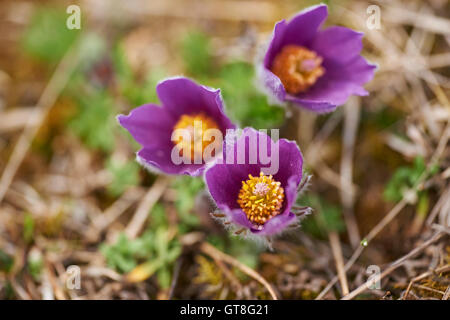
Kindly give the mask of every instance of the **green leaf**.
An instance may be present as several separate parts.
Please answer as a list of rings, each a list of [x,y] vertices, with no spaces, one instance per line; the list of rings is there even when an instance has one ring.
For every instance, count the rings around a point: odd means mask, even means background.
[[[160,227],[156,229],[155,242],[155,249],[158,257],[165,257],[167,256],[168,244],[168,238],[167,229]]]
[[[107,92],[101,91],[94,91],[86,94],[82,94],[77,97],[79,106],[79,112],[69,123],[70,128],[75,132],[88,147],[106,152],[112,151],[115,145],[115,134],[117,127],[117,125],[114,117],[116,112],[114,108],[114,102]]]
[[[133,72],[130,65],[127,60],[123,47],[120,44],[116,46],[112,52],[112,58],[115,72],[119,82],[120,83],[124,82],[129,81],[134,78],[133,77]]]
[[[284,119],[284,109],[273,105],[269,105],[266,97],[255,89],[254,82],[255,75],[253,65],[243,62],[238,61],[224,65],[220,73],[220,78],[218,86],[222,89],[223,95],[226,102],[227,111],[232,119],[240,123],[242,127],[251,126],[257,129],[265,128],[272,128],[281,125]]]
[[[41,256],[40,256],[33,258],[29,258],[27,266],[30,274],[35,280],[39,280],[40,279],[43,267],[43,261]]]
[[[117,79],[119,89],[122,95],[127,99],[131,106],[138,106],[149,103],[158,103],[159,101],[155,88],[159,81],[167,76],[167,72],[161,68],[154,68],[148,73],[143,81],[138,81],[133,73],[133,72],[122,47],[119,45],[113,50],[113,64]]]
[[[173,262],[178,258],[181,253],[181,248],[177,243],[176,245],[172,247],[168,253],[167,258],[168,259],[166,259],[168,263],[172,263]]]
[[[153,228],[163,226],[167,228],[168,224],[167,214],[163,205],[157,203],[153,208],[150,214],[150,219],[149,226]]]
[[[390,180],[387,184],[384,191],[384,196],[385,200],[392,202],[398,202],[403,198],[403,194],[406,190],[413,189],[421,176],[426,170],[426,166],[423,157],[416,157],[414,160],[413,165],[409,167],[405,166],[397,169]],[[434,171],[432,169],[431,173]]]
[[[166,73],[162,68],[155,69],[148,73],[142,84],[136,79],[124,53],[121,47],[117,47],[114,53],[114,67],[117,73],[117,78],[119,86],[119,89],[122,94],[129,102],[133,106],[138,106],[147,103],[157,103],[159,100],[155,90],[156,85],[162,78],[166,77]]]
[[[421,217],[426,217],[430,207],[430,200],[427,192],[420,192],[419,194],[419,198],[417,206],[417,214]]]
[[[197,76],[204,76],[208,74],[212,74],[212,59],[212,55],[210,45],[210,41],[208,37],[204,34],[198,31],[192,31],[187,34],[181,43],[181,54],[183,58],[187,72],[192,75]]]
[[[7,273],[11,270],[14,264],[14,260],[13,257],[12,257],[5,252],[0,249],[0,271],[3,271]]]
[[[304,229],[308,232],[316,236],[324,236],[330,231],[334,231],[341,232],[345,230],[345,225],[340,208],[328,202],[324,199],[316,195],[308,195],[302,197],[302,203],[311,207],[314,209],[314,214],[303,222]]]
[[[188,228],[199,224],[199,220],[197,216],[192,212],[195,203],[195,199],[197,195],[204,187],[204,183],[201,178],[197,178],[187,177],[183,176],[176,179],[173,185],[177,193],[177,197],[175,201],[175,205],[178,213],[181,220],[181,228],[186,227]]]
[[[25,242],[30,243],[33,241],[33,237],[34,233],[35,225],[33,217],[31,214],[27,213],[24,217],[23,236]]]
[[[108,193],[115,197],[121,195],[126,189],[139,183],[139,165],[134,161],[129,161],[122,163],[115,161],[111,159],[107,159],[106,168],[111,174],[113,178],[111,182],[107,188]]]
[[[120,234],[117,241],[114,245],[101,245],[100,250],[105,257],[107,261],[108,266],[115,269],[120,272],[123,273],[131,271],[137,265],[134,256],[136,249],[135,247],[133,251],[132,246],[127,238],[125,234]]]
[[[160,226],[155,229],[146,230],[140,237],[133,240],[129,240],[124,233],[120,235],[116,243],[111,245],[102,245],[100,250],[105,257],[108,265],[113,268],[122,273],[130,273],[128,276],[136,281],[141,281],[157,272],[162,268],[170,268],[172,264],[178,257],[181,253],[181,246],[176,238],[170,240],[168,231],[164,226]]]
[[[166,267],[162,267],[164,268],[160,268],[157,273],[157,277],[159,285],[164,289],[166,289],[170,287],[171,281],[171,271]]]

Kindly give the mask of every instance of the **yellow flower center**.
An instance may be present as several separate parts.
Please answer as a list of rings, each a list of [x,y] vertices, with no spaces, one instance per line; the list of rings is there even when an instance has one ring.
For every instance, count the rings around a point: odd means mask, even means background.
[[[180,129],[187,130],[189,137],[181,136],[173,143],[180,149],[182,154],[183,150],[191,150],[191,160],[194,160],[195,155],[199,155],[203,161],[203,152],[206,147],[211,144],[216,144],[221,143],[213,138],[209,139],[205,139],[206,132],[210,129],[219,129],[219,127],[215,121],[203,113],[191,115],[182,115],[174,127],[174,131]]]
[[[287,92],[293,94],[297,94],[305,91],[316,83],[317,79],[325,73],[325,69],[321,66],[322,58],[312,51],[300,46],[294,45],[286,45],[274,59],[272,67],[272,72],[279,77]]]
[[[259,177],[254,177],[249,174],[249,179],[245,181],[242,181],[242,187],[239,193],[237,202],[245,213],[250,221],[261,226],[263,224],[271,218],[279,214],[283,204],[284,196],[284,190],[280,185],[282,184],[273,179],[272,175],[266,176],[261,172]]]

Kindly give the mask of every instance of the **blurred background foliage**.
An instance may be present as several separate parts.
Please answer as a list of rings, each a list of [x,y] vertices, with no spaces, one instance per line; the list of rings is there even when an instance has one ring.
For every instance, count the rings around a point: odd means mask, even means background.
[[[254,51],[248,49],[248,42],[255,42],[255,31],[245,25],[239,25],[240,39],[219,41],[213,32],[222,32],[201,23],[168,34],[158,26],[162,38],[136,25],[126,27],[119,25],[107,36],[96,28],[83,27],[81,31],[64,28],[67,17],[66,11],[51,6],[37,5],[20,37],[20,51],[26,54],[30,69],[36,69],[46,79],[68,52],[76,50],[80,56],[78,64],[62,94],[32,145],[44,158],[35,161],[44,166],[52,167],[52,159],[63,153],[89,154],[89,160],[79,160],[101,173],[98,179],[106,182],[99,188],[85,186],[88,191],[78,191],[81,195],[89,194],[87,202],[77,212],[77,199],[64,198],[60,205],[49,210],[43,221],[41,216],[26,211],[20,223],[22,240],[26,246],[36,248],[26,261],[28,273],[39,284],[47,278],[42,257],[43,238],[67,237],[71,246],[100,254],[106,266],[134,283],[152,279],[154,285],[167,295],[177,263],[182,258],[197,266],[194,273],[187,273],[193,282],[207,288],[195,297],[236,298],[232,279],[211,260],[197,253],[183,252],[184,237],[200,231],[208,242],[251,268],[260,270],[271,281],[283,283],[288,280],[278,278],[277,268],[289,275],[304,264],[299,256],[305,249],[299,249],[288,257],[284,249],[276,258],[259,244],[229,235],[209,218],[210,209],[197,204],[207,202],[202,178],[178,177],[170,181],[169,190],[148,213],[148,221],[143,232],[133,239],[115,228],[113,233],[101,231],[94,241],[87,240],[63,224],[68,218],[66,207],[71,207],[77,215],[95,202],[102,211],[126,196],[128,190],[151,187],[158,175],[145,170],[134,161],[134,154],[140,147],[117,123],[116,116],[145,103],[159,103],[154,87],[162,78],[176,74],[185,74],[203,84],[221,89],[228,116],[242,127],[279,128],[292,139],[292,119],[284,108],[271,104],[255,87]],[[355,167],[355,179],[364,193],[355,207],[365,215],[356,216],[362,227],[361,235],[393,205],[408,194],[414,197],[412,215],[424,220],[436,198],[434,193],[427,190],[416,191],[419,179],[424,173],[429,180],[440,171],[439,164],[428,170],[424,157],[403,157],[388,148],[380,138],[381,134],[392,134],[403,138],[405,111],[402,107],[394,108],[378,101],[361,111],[358,151],[355,162],[361,160]],[[314,214],[303,222],[301,229],[311,239],[326,242],[330,232],[338,232],[346,241],[346,226],[338,193],[325,182],[314,176],[312,189],[298,200],[298,204],[314,207]],[[324,157],[332,169],[337,169],[341,150],[339,132],[334,132],[323,149]],[[7,274],[12,271],[16,257],[2,247],[0,242],[0,272]],[[146,52],[140,47],[149,42],[167,41],[167,48],[150,46],[153,61],[142,60]],[[9,281],[0,292],[1,297],[14,298],[14,291]],[[49,244],[45,241],[46,250],[59,253],[64,245],[57,243]],[[299,9],[316,2],[312,1],[294,1],[289,8]],[[302,289],[301,297],[314,298],[318,290]],[[81,228],[90,218],[74,218],[74,228]],[[223,53],[219,49],[228,46],[241,48],[239,53]],[[317,119],[317,127],[321,128],[333,116],[325,115]],[[233,268],[241,281],[249,278]],[[256,292],[258,297],[267,298],[267,293]],[[377,173],[368,177],[363,174],[371,170]],[[334,4],[326,0],[332,14]],[[390,243],[389,234],[381,243]],[[63,264],[72,262],[69,254]],[[86,169],[86,178],[92,173]],[[270,262],[276,267],[268,269]]]

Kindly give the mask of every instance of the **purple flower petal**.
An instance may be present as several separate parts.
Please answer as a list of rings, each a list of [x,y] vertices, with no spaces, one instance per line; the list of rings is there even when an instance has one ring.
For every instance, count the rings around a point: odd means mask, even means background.
[[[306,92],[295,96],[288,94],[286,96],[286,100],[299,104],[308,109],[319,113],[332,111],[338,106],[344,104],[351,95],[365,96],[369,93],[363,88],[363,84],[372,79],[376,67],[367,63],[362,57],[357,56],[346,65],[328,64],[328,60],[325,60],[324,66],[328,75],[320,78],[316,84]]]
[[[129,132],[136,141],[143,146],[153,146],[156,144],[173,144],[170,139],[172,130],[176,122],[175,118],[163,108],[153,104],[147,104],[134,109],[127,115],[119,115],[117,119],[121,126],[128,130]]]
[[[284,187],[285,193],[285,201],[282,213],[290,212],[292,206],[295,202],[298,194],[298,190],[299,182],[297,182],[297,176],[292,176],[289,180],[287,185]]]
[[[375,66],[370,64],[360,55],[362,47],[362,33],[343,27],[336,26],[320,31],[318,29],[327,16],[327,5],[319,5],[299,13],[288,23],[284,20],[279,22],[275,27],[273,37],[266,53],[262,66],[258,72],[258,77],[271,96],[282,102],[287,101],[315,112],[321,113],[333,111],[336,107],[345,103],[351,95],[365,96],[369,94],[362,86],[373,78]],[[270,71],[273,60],[283,47],[290,44],[302,46],[317,53],[323,59],[322,66],[325,70],[325,74],[319,78],[315,84],[304,92],[294,95],[287,93],[279,78]]]
[[[117,119],[122,126],[127,129],[136,141],[144,147],[137,154],[137,160],[142,164],[150,169],[155,169],[168,174],[179,174],[200,175],[204,170],[205,164],[175,164],[171,158],[171,154],[175,145],[171,138],[175,126],[181,116],[202,113],[213,120],[217,124],[224,135],[229,128],[235,128],[234,124],[224,115],[223,104],[219,90],[214,90],[197,84],[191,80],[184,78],[172,78],[158,83],[157,90],[163,107],[151,104],[141,106],[131,111],[129,115],[120,115]]]
[[[246,215],[245,212],[240,209],[231,209],[226,206],[222,206],[220,209],[224,212],[231,221],[232,222],[241,227],[243,227],[247,228],[251,230],[254,228],[253,224],[248,220]]]
[[[362,86],[373,78],[375,66],[367,63],[364,58],[359,55],[362,49],[362,38],[363,34],[344,27],[335,26],[319,32],[316,36],[311,44],[311,49],[318,53],[324,59],[323,66],[326,71],[325,76],[319,79],[317,83],[307,92],[294,96],[288,95],[287,100],[300,103],[309,109],[325,112],[333,110],[337,106],[343,104],[352,94],[363,96],[369,94]]]
[[[284,213],[286,214],[281,214],[276,216],[272,218],[267,222],[264,225],[262,230],[259,230],[251,229],[252,234],[262,235],[260,236],[265,235],[265,236],[274,234],[279,233],[294,222],[296,218],[295,214],[288,212]]]
[[[278,22],[277,22],[274,28],[274,31],[265,56],[264,59],[264,67],[270,70],[272,63],[273,60],[284,44],[283,42],[284,38],[285,37],[283,37],[287,27],[287,23],[284,19]]]
[[[325,113],[333,111],[337,108],[338,104],[330,102],[331,101],[326,101],[325,98],[321,97],[314,100],[314,98],[310,97],[310,99],[302,98],[296,96],[290,95],[286,95],[286,101],[288,101],[300,106],[306,109],[319,113]],[[324,92],[327,93],[326,89]]]
[[[295,216],[289,212],[296,199],[298,186],[301,182],[303,161],[301,152],[296,143],[282,139],[274,143],[269,136],[250,128],[246,128],[234,144],[231,143],[232,150],[234,154],[234,163],[226,163],[226,152],[230,146],[224,144],[223,149],[224,157],[221,161],[217,161],[205,172],[205,179],[210,193],[217,205],[219,209],[223,211],[232,222],[240,226],[246,227],[256,234],[267,235],[279,232],[285,227],[290,224]],[[264,224],[260,230],[257,228],[248,220],[246,215],[237,202],[239,193],[242,186],[242,182],[247,180],[249,174],[257,177],[262,170],[263,173],[270,164],[264,163],[264,165],[258,155],[256,164],[249,164],[249,155],[250,151],[259,153],[259,141],[267,141],[267,145],[269,152],[275,152],[278,146],[279,168],[278,172],[273,175],[274,180],[280,182],[285,192],[285,200],[283,205],[281,214],[274,217]],[[246,154],[244,164],[238,163],[238,157],[237,153],[239,149],[237,145],[246,141],[244,150]]]
[[[274,175],[275,180],[281,182],[282,186],[287,186],[289,182],[289,179],[295,177],[294,182],[298,185],[302,178],[303,162],[303,158],[300,150],[298,146],[294,141],[290,141],[285,139],[280,139],[278,142],[279,147],[280,163],[279,165],[281,169],[278,173]]]
[[[362,42],[363,33],[355,31],[345,27],[339,26],[333,26],[318,32],[311,43],[310,48],[320,55],[329,64],[342,65],[346,65],[351,62],[356,57],[358,57],[363,47]]]

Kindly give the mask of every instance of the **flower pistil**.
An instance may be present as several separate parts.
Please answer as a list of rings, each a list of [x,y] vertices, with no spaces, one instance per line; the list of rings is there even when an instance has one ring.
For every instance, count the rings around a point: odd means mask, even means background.
[[[242,182],[242,187],[240,190],[237,201],[249,220],[259,226],[261,226],[271,218],[279,214],[283,205],[284,195],[284,190],[281,186],[280,182],[275,181],[271,175],[268,176],[261,172],[259,177],[253,177],[250,173],[247,180]]]
[[[180,136],[174,143],[181,149],[181,153],[184,150],[191,150],[191,160],[194,160],[196,153],[201,159],[203,156],[203,151],[209,144],[214,143],[218,143],[218,141],[208,141],[205,137],[207,130],[212,129],[218,129],[219,127],[215,121],[211,118],[207,116],[203,113],[191,115],[182,115],[174,127],[174,131],[180,129],[187,130],[189,135],[188,140],[185,136]]]

